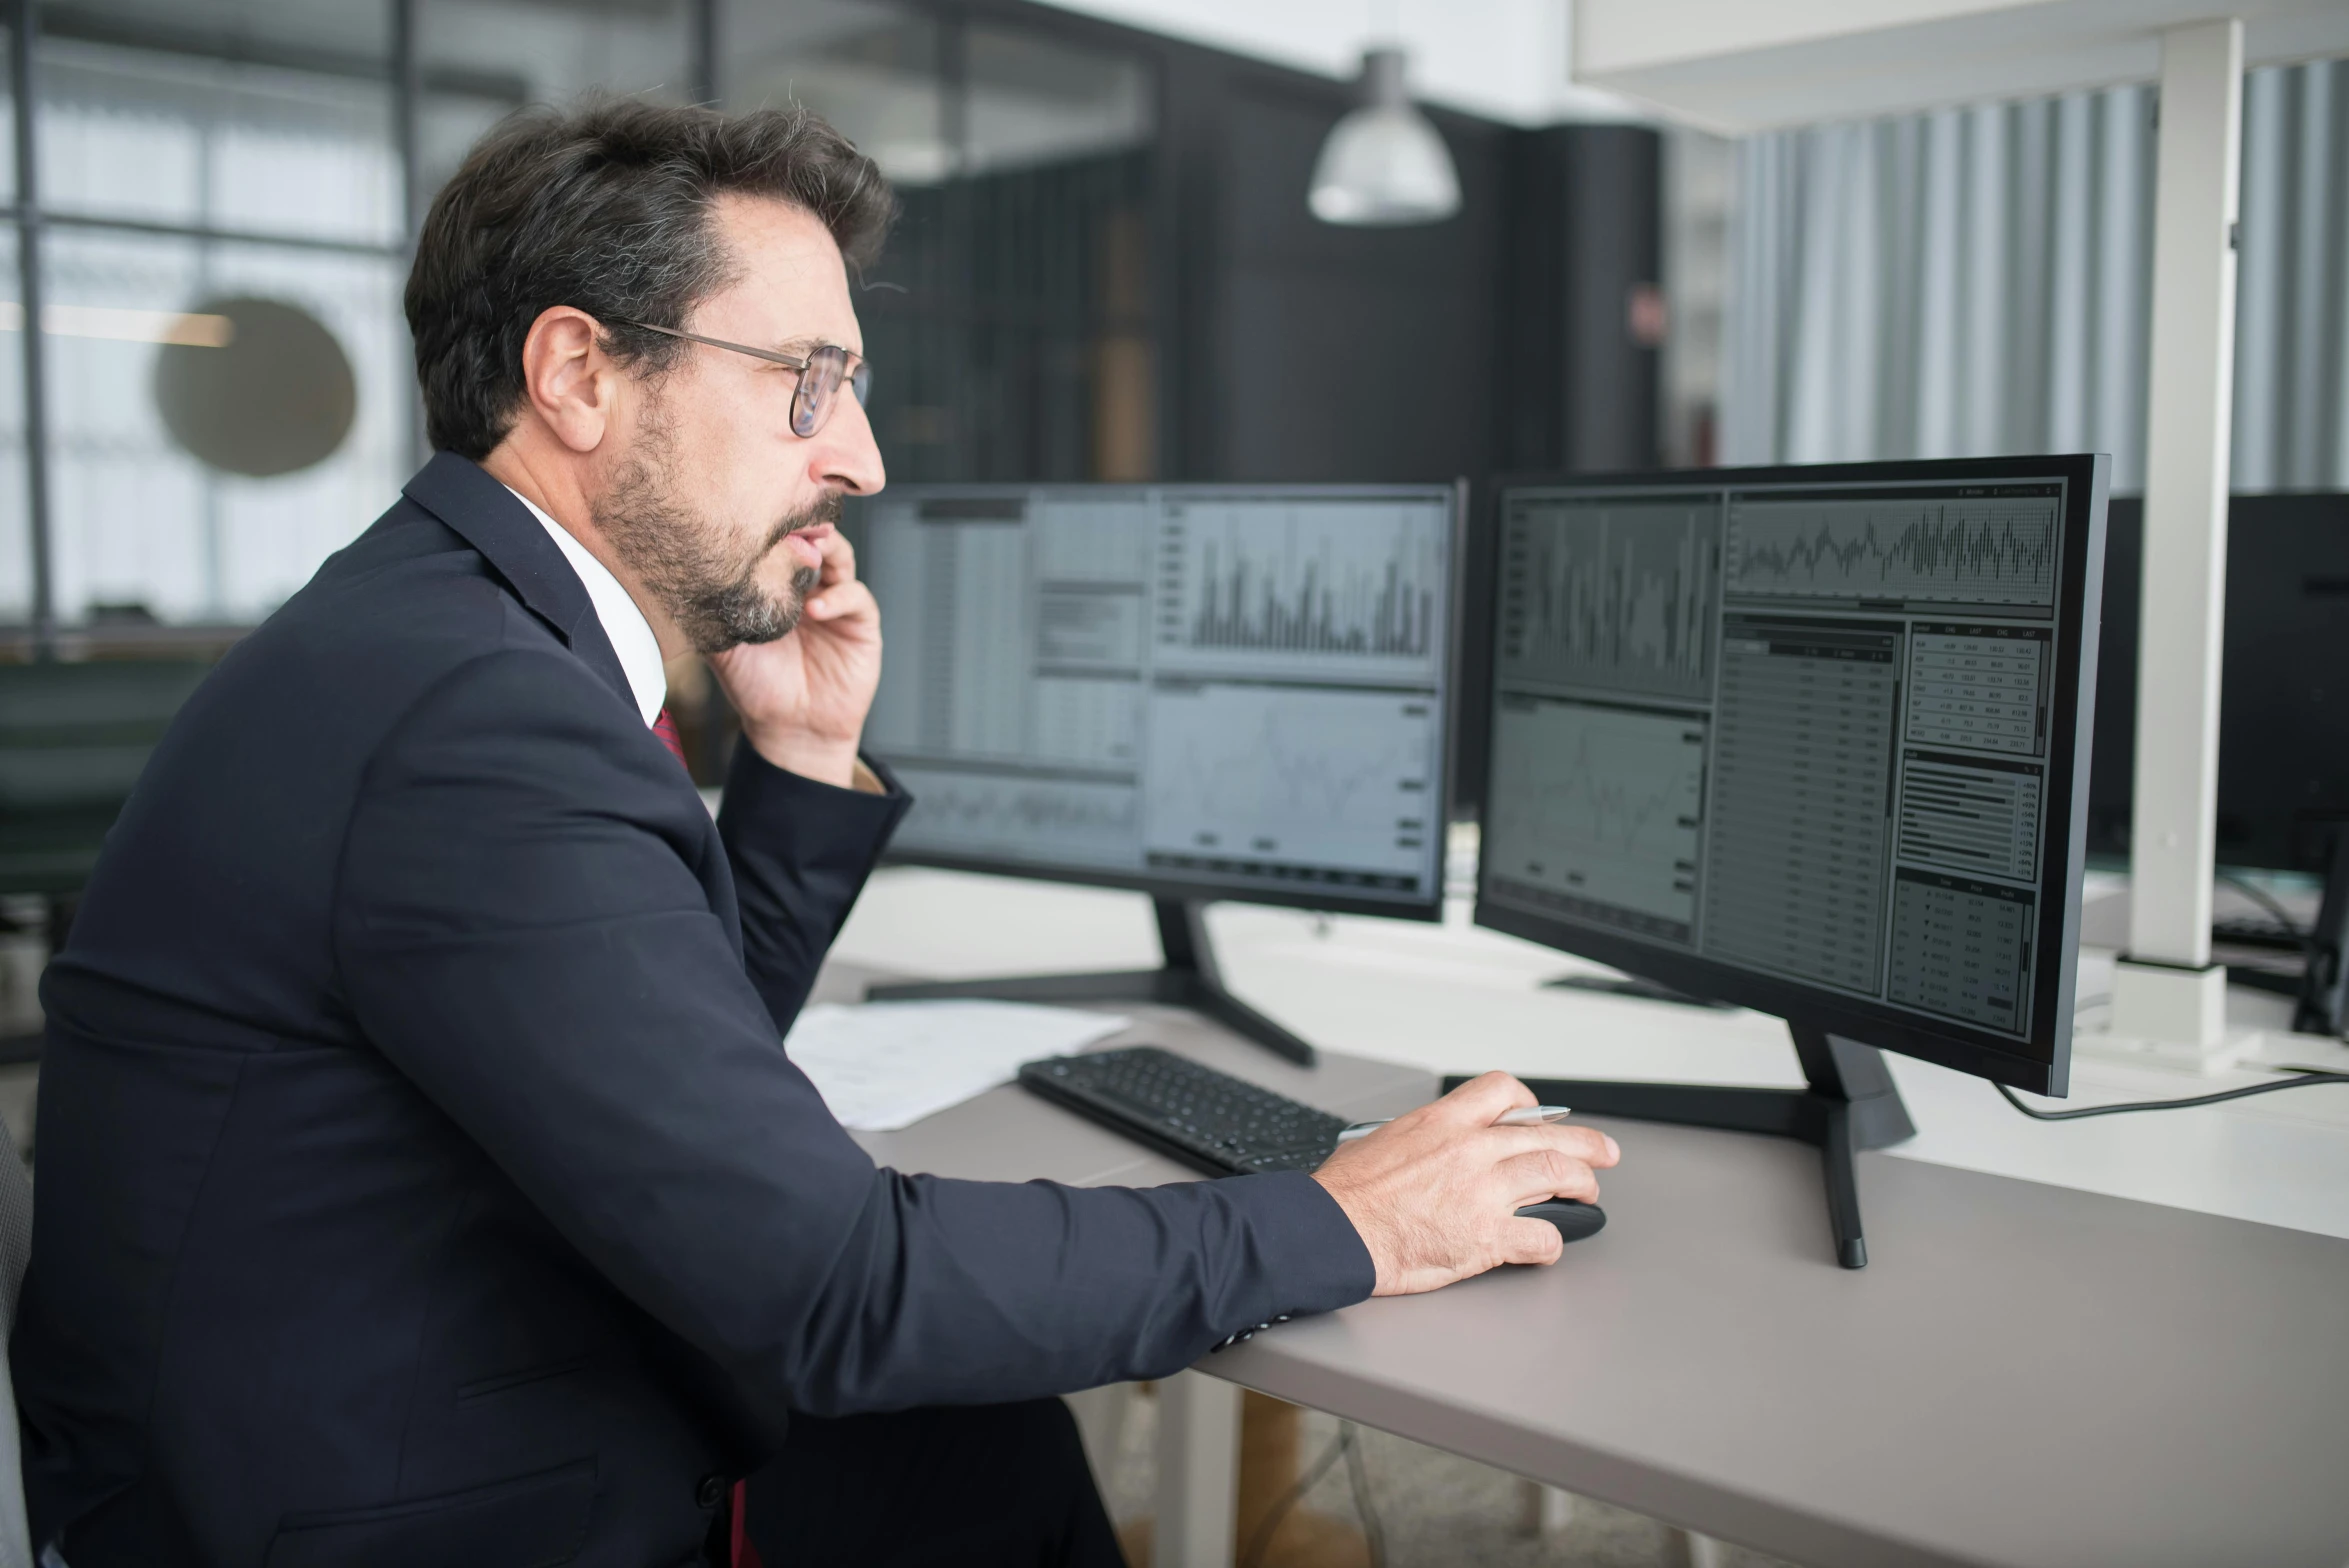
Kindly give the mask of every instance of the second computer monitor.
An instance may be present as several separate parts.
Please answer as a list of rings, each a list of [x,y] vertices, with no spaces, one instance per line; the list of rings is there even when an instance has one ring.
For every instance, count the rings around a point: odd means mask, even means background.
[[[1174,898],[1231,898],[1424,917],[1440,910],[1460,498],[1455,487],[1037,485],[894,486],[859,509],[860,565],[881,603],[888,648],[865,745],[897,772],[916,802],[892,844],[895,857],[934,864],[1127,886]]]
[[[2101,458],[2047,458],[1693,473],[1646,480],[1519,483],[1497,495],[1498,583],[1479,921],[1869,1045],[1885,1046],[2035,1089],[2061,1091],[2068,1053],[2104,500]]]

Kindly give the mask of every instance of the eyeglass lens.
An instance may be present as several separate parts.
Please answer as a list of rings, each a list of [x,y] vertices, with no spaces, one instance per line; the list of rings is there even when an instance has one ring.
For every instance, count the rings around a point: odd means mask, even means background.
[[[823,345],[812,352],[799,380],[792,411],[792,429],[802,438],[812,437],[825,423],[844,377],[850,380],[853,393],[861,407],[869,392],[870,366],[859,362],[852,376],[848,376],[848,351],[834,345]]]

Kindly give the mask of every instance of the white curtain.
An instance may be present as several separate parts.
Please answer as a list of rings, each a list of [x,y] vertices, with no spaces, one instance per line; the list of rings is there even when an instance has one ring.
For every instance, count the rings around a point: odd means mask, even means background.
[[[2156,94],[2143,86],[1755,136],[1740,144],[1732,225],[1722,417],[1724,461],[1752,464],[2103,449],[2114,454],[2116,489],[2142,489]],[[2349,60],[2254,71],[2247,82],[2236,392],[2235,489],[2349,488]]]

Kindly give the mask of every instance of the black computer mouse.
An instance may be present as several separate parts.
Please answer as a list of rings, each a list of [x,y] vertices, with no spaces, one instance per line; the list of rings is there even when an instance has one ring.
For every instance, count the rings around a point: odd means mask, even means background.
[[[1605,1212],[1595,1205],[1573,1200],[1552,1200],[1519,1208],[1515,1211],[1518,1217],[1544,1220],[1556,1226],[1564,1243],[1571,1243],[1593,1235],[1603,1228],[1606,1222]]]

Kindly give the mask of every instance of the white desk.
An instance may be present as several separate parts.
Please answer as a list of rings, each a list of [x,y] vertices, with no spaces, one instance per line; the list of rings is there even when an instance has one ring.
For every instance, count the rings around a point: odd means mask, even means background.
[[[1774,1019],[1542,988],[1541,981],[1586,966],[1569,956],[1468,925],[1462,910],[1442,927],[1234,905],[1213,908],[1208,919],[1226,979],[1241,997],[1325,1048],[1445,1074],[1500,1067],[1529,1076],[1627,1078],[1799,1087],[1801,1081],[1785,1026]],[[1892,1054],[1890,1063],[1918,1132],[1895,1156],[2349,1238],[2349,1086],[2300,1090],[2214,1107],[2044,1125],[2019,1116],[1982,1080]],[[840,959],[901,974],[941,978],[1153,966],[1159,957],[1148,902],[1139,895],[895,867],[877,874],[834,949]],[[2071,1104],[2198,1094],[2268,1076],[2249,1071],[2202,1077],[2077,1054]],[[2349,1048],[2287,1033],[2290,1004],[2282,998],[2238,989],[2229,1000],[2237,1022],[2270,1027],[2260,1059],[2349,1069]],[[2111,955],[2094,949],[2082,958],[2081,996],[2104,991]]]
[[[1584,1260],[1290,1326],[1203,1364],[1212,1373],[1727,1538],[1817,1563],[2074,1561],[2209,1562],[2242,1545],[2330,1568],[2349,1556],[2349,1517],[2295,1455],[2349,1438],[2349,1351],[2327,1327],[2349,1282],[2342,1254],[2290,1230],[2349,1238],[2349,1089],[2319,1088],[2224,1106],[2051,1126],[2023,1119],[1977,1079],[1891,1057],[1920,1136],[1897,1151],[1861,1157],[1861,1194],[1877,1262],[1861,1276],[1832,1268],[1815,1156],[1789,1142],[1619,1123],[1628,1165],[1607,1179],[1621,1234]],[[1212,1030],[1153,1023],[1154,1037],[1349,1115],[1396,1110],[1429,1092],[1428,1074],[1505,1066],[1527,1074],[1796,1084],[1792,1050],[1777,1020],[1540,988],[1575,961],[1489,932],[1230,906],[1210,918],[1226,976],[1244,998],[1334,1053],[1317,1080]],[[1144,966],[1157,958],[1147,903],[1129,895],[898,869],[878,876],[836,949],[842,980],[854,966],[943,977]],[[962,1175],[1147,1182],[1174,1178],[1175,1167],[1006,1089],[901,1133],[866,1140],[881,1157]],[[1199,1442],[1205,1416],[1184,1406],[1161,1458],[1193,1480],[1177,1524],[1182,1562],[1216,1561],[1207,1519],[1229,1519],[1228,1446]],[[2172,1097],[2230,1083],[2089,1058],[2075,1067],[2075,1100]],[[1562,1327],[1539,1366],[1469,1367],[1468,1345],[1520,1342],[1527,1313]],[[2285,1227],[2277,1232],[2073,1197],[2065,1188]],[[2270,1059],[2344,1064],[2349,1050],[2282,1035]],[[2282,1020],[2280,1003],[2246,992],[2242,1017]],[[1749,1306],[1787,1327],[1755,1341]],[[2274,1354],[2280,1312],[2303,1349]],[[2018,1180],[1926,1174],[1939,1165]],[[2198,1410],[2226,1428],[2192,1436]]]

